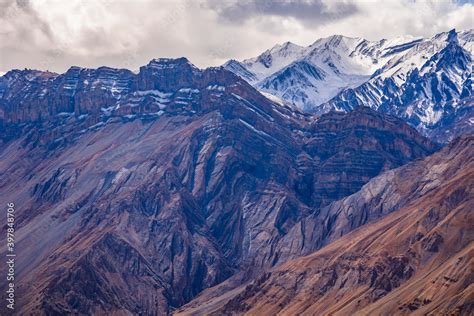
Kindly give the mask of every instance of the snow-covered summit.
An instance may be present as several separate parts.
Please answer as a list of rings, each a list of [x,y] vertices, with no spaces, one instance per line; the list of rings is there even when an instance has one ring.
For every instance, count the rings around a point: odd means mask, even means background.
[[[250,83],[255,83],[288,65],[294,61],[304,56],[305,48],[287,41],[286,43],[278,44],[259,55],[259,56],[245,60],[240,63],[243,68],[253,75],[249,76],[254,78]],[[228,62],[225,66],[228,68]]]
[[[451,115],[459,106],[472,106],[472,102],[459,102],[463,99],[472,95],[472,61],[474,37],[473,29],[460,31],[453,30],[437,34],[429,38],[406,36],[375,41],[339,35],[335,35],[319,39],[305,48],[289,42],[275,46],[256,57],[239,62],[234,60],[226,63],[224,67],[240,76],[262,91],[276,96],[306,111],[321,113],[331,110],[348,111],[360,105],[364,105],[404,117],[421,130],[425,130],[441,121],[448,111]]]

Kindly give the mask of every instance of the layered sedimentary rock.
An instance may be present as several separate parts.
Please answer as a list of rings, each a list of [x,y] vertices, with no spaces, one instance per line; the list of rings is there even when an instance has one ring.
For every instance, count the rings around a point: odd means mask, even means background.
[[[384,171],[432,153],[438,148],[400,120],[363,108],[348,114],[331,113],[320,117],[307,115],[267,99],[239,77],[221,68],[199,70],[185,59],[152,61],[135,74],[125,70],[73,68],[61,75],[31,71],[13,71],[3,77],[1,92],[0,203],[16,203],[17,272],[18,304],[21,312],[42,314],[99,313],[165,314],[189,301],[204,289],[211,287],[242,271],[257,272],[309,251],[306,247],[295,248],[284,244],[304,218],[315,217],[332,202],[357,191],[371,178]]]
[[[343,315],[386,315],[424,315],[428,314],[471,315],[474,305],[472,290],[473,274],[474,232],[472,228],[474,203],[474,137],[469,136],[459,138],[439,152],[429,157],[385,173],[371,180],[358,192],[332,204],[325,210],[327,222],[318,228],[323,232],[326,226],[329,239],[337,239],[339,235],[382,213],[390,214],[370,224],[361,227],[308,256],[292,260],[260,275],[253,281],[221,295],[213,295],[212,289],[180,311],[179,315],[314,315],[318,314]]]

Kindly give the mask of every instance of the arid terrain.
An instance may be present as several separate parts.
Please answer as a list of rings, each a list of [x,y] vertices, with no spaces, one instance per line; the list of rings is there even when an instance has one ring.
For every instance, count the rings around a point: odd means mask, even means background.
[[[308,256],[289,261],[263,274],[247,284],[230,291],[224,291],[219,287],[211,288],[181,310],[176,315],[363,315],[470,315],[474,307],[473,272],[474,236],[472,225],[474,218],[473,184],[474,174],[474,137],[459,138],[439,152],[423,160],[414,162],[374,178],[357,193],[332,204],[327,211],[334,218],[335,226],[342,228],[364,216],[371,217],[385,205],[397,205],[397,210],[379,220],[360,227]]]

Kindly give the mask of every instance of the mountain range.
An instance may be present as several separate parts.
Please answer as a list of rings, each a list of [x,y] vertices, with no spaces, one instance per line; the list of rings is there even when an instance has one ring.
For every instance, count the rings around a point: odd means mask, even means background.
[[[474,34],[472,30],[458,32],[453,30],[428,38],[401,37],[389,40],[369,41],[362,38],[353,38],[337,35],[319,39],[305,48],[289,42],[275,46],[256,57],[242,61],[231,60],[223,66],[245,79],[255,87],[305,111],[324,113],[333,110],[348,112],[359,106],[365,106],[400,117],[416,128],[425,135],[430,136],[437,134],[437,139],[442,142],[447,142],[459,134],[454,127],[447,133],[440,133],[440,129],[446,131],[446,126],[458,115],[462,116],[468,114],[470,122],[474,121],[472,110],[472,67]]]
[[[231,61],[223,67],[199,69],[185,58],[155,58],[135,72],[125,69],[72,67],[63,74],[27,69],[10,71],[0,77],[0,204],[15,203],[15,230],[17,307],[18,314],[48,315],[210,315],[377,314],[414,313],[469,314],[474,306],[472,260],[473,154],[472,91],[465,68],[472,63],[468,47],[472,32],[449,32],[427,40],[418,39],[371,42],[339,36],[323,39],[304,49],[289,42],[246,62]],[[407,116],[414,84],[424,97],[417,105],[430,103],[436,87],[443,96],[424,111]],[[442,108],[442,118],[420,126],[413,117],[427,115],[431,106]],[[432,50],[431,62],[402,74],[418,55]],[[293,99],[270,87],[285,87],[301,96]],[[360,103],[346,103],[349,94]],[[8,252],[2,238],[0,254]],[[367,98],[381,91],[384,98]],[[7,266],[1,265],[0,274],[5,275]],[[6,235],[7,225],[1,226],[2,236]],[[370,88],[373,94],[358,94]],[[313,91],[304,97],[301,91]]]

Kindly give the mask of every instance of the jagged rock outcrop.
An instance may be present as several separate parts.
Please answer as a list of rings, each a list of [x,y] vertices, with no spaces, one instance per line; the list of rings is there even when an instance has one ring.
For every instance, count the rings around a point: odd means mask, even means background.
[[[59,75],[54,73],[31,70],[12,70],[0,78],[0,101],[2,110],[0,120],[6,124],[11,123],[32,122],[50,119],[58,115],[65,115],[73,113],[76,115],[98,113],[104,108],[114,105],[121,95],[131,92],[135,75],[129,70],[104,67],[96,69],[88,69],[76,67],[71,67],[66,73]]]

